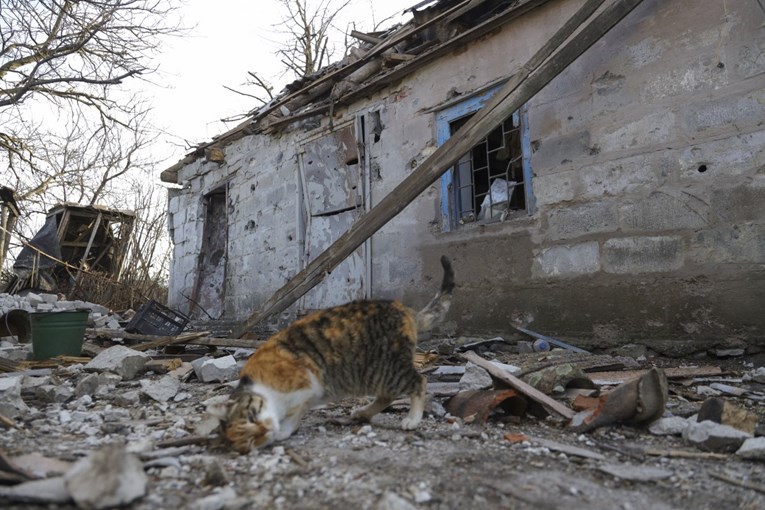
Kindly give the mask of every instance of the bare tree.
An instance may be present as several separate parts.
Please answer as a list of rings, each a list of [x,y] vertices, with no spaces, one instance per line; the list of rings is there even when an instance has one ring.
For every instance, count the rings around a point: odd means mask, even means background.
[[[164,37],[183,33],[172,21],[176,0],[0,0],[0,171],[3,184],[14,188],[23,214],[17,226],[16,237],[22,241],[31,237],[50,208],[61,202],[104,205],[116,208],[133,205],[124,201],[125,196],[133,196],[140,188],[144,200],[162,200],[164,193],[150,192],[136,186],[136,182],[152,182],[149,172],[153,167],[148,148],[155,134],[149,123],[147,102],[126,88],[130,83],[145,79],[154,69],[153,59]],[[152,214],[164,215],[164,202],[152,204]],[[153,254],[147,246],[134,254]],[[156,225],[160,220],[153,216],[146,224]],[[157,248],[169,249],[166,242],[158,242]],[[167,234],[160,228],[157,239]],[[152,239],[145,232],[142,239]]]
[[[328,63],[335,52],[330,45],[330,33],[335,28],[334,23],[336,18],[351,0],[343,0],[339,2],[332,0],[321,0],[313,6],[308,0],[280,0],[287,13],[283,20],[278,26],[287,37],[287,42],[285,46],[277,51],[285,70],[291,72],[298,78],[312,74]]]
[[[165,25],[173,8],[170,0],[55,0],[44,2],[33,0],[0,0],[0,150],[5,152],[6,166],[15,174],[36,166],[40,142],[40,126],[31,125],[27,119],[37,117],[29,112],[93,111],[102,119],[130,127],[124,117],[130,117],[136,112],[132,100],[113,95],[113,88],[129,79],[144,75],[153,71],[151,58],[157,49],[162,36],[178,33],[178,27]]]
[[[278,0],[285,12],[283,18],[275,27],[280,37],[283,41],[276,53],[284,67],[282,74],[291,74],[292,78],[299,79],[315,72],[330,62],[335,53],[334,40],[342,40],[346,30],[335,25],[342,12],[353,0]],[[241,85],[254,88],[255,93],[248,93],[229,87],[225,88],[238,94],[255,99],[262,104],[273,98],[273,87],[269,81],[256,72],[250,71],[248,79]],[[238,120],[238,116],[226,120]]]

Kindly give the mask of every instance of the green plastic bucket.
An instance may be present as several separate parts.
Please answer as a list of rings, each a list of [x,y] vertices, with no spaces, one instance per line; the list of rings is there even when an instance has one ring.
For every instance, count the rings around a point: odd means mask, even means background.
[[[47,312],[29,313],[32,337],[33,357],[37,360],[52,358],[61,355],[80,356],[89,311],[75,311]]]

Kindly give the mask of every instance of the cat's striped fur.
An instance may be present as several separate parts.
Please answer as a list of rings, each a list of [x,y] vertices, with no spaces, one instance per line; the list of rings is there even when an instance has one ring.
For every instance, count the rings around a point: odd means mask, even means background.
[[[418,331],[425,331],[442,321],[450,305],[454,282],[454,274],[448,258],[441,257],[444,274],[440,292],[418,313],[397,301],[372,300],[358,301],[316,312],[296,321],[287,328],[270,337],[248,360],[242,371],[239,384],[230,399],[221,422],[221,433],[234,449],[242,453],[289,437],[297,427],[302,416],[311,408],[323,402],[351,396],[376,396],[372,403],[352,413],[355,419],[368,420],[388,406],[394,398],[404,394],[411,397],[411,409],[400,425],[405,429],[414,429],[420,424],[425,403],[425,378],[414,368],[413,357]]]

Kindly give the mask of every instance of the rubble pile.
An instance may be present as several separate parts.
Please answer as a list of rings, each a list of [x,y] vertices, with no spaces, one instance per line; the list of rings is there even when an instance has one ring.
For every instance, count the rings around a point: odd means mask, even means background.
[[[0,293],[0,317],[14,310],[22,310],[29,313],[40,312],[49,312],[86,309],[90,311],[90,319],[92,324],[99,326],[119,327],[118,322],[111,322],[121,320],[109,314],[109,310],[100,305],[78,300],[70,301],[62,299],[56,294],[27,292],[23,295],[15,295]]]
[[[429,404],[421,427],[412,433],[399,430],[400,417],[408,408],[408,398],[397,401],[370,424],[349,424],[347,418],[363,401],[342,401],[313,410],[292,438],[244,456],[234,452],[217,437],[218,421],[204,410],[227,400],[241,367],[253,349],[224,346],[170,350],[150,337],[130,346],[90,334],[91,355],[27,363],[18,370],[0,370],[0,498],[8,508],[50,507],[159,509],[173,507],[198,509],[247,508],[312,508],[338,505],[382,509],[496,507],[678,508],[765,507],[764,367],[744,358],[698,360],[692,365],[656,356],[646,348],[598,354],[497,339],[433,340],[439,346],[417,356],[428,379]],[[0,357],[24,347],[5,337]],[[113,316],[101,309],[94,320]]]

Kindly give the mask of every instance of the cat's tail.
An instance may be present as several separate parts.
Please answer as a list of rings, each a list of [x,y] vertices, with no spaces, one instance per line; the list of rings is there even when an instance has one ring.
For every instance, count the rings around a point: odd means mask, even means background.
[[[444,271],[444,275],[440,290],[432,300],[421,310],[417,314],[416,320],[418,333],[431,330],[436,325],[443,321],[451,303],[452,293],[455,285],[454,278],[454,273],[449,260],[446,256],[442,256],[441,261]]]

